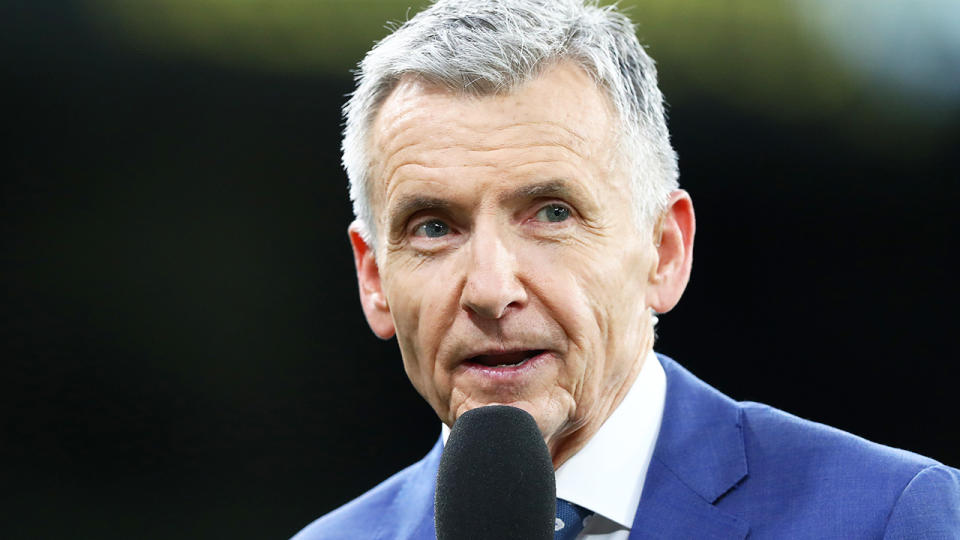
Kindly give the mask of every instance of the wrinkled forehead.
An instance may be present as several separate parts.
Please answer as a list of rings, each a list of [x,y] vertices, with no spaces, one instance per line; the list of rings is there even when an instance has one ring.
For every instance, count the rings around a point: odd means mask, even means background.
[[[477,149],[489,150],[518,144],[518,137],[535,152],[537,145],[555,145],[570,149],[571,154],[612,167],[616,161],[612,153],[618,142],[618,117],[610,99],[581,68],[572,63],[560,63],[511,91],[484,95],[464,94],[415,76],[402,77],[384,100],[372,122],[369,139],[371,152],[370,198],[376,213],[380,209],[391,180],[391,171],[414,151],[452,154]]]

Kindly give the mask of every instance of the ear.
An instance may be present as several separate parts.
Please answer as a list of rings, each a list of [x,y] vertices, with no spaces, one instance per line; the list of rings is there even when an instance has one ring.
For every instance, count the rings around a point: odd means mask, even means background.
[[[666,209],[654,230],[654,241],[659,258],[649,277],[648,304],[655,312],[664,313],[670,310],[676,305],[683,293],[689,280],[692,265],[695,222],[692,200],[685,190],[677,190],[671,193]]]
[[[355,221],[348,227],[348,233],[353,252],[359,287],[360,297],[363,310],[368,323],[374,333],[381,339],[390,339],[395,333],[395,329],[387,300],[382,290],[380,274],[373,251],[362,236],[360,223]]]

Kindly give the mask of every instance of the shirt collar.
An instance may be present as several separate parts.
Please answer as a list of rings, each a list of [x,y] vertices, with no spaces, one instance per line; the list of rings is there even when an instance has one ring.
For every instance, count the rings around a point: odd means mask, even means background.
[[[652,349],[647,355],[640,371],[624,399],[583,448],[565,462],[556,472],[557,497],[584,507],[627,529],[632,525],[661,424],[666,390],[666,375]],[[451,430],[444,424],[442,428],[442,439],[445,444]]]
[[[563,464],[556,472],[557,496],[586,508],[628,529],[632,526],[660,428],[666,391],[666,375],[655,354],[651,350],[647,355],[641,370],[624,399],[602,426],[580,451]]]

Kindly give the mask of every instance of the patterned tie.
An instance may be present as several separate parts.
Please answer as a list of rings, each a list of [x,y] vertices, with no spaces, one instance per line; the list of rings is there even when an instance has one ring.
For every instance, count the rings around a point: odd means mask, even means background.
[[[554,540],[574,540],[584,527],[584,519],[593,513],[584,508],[562,499],[557,499],[557,509],[555,525],[555,533]]]

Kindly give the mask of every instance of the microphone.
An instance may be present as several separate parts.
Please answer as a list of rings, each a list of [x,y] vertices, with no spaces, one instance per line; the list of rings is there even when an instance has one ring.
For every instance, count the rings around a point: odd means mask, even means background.
[[[464,412],[455,422],[443,451],[439,467],[435,499],[435,526],[438,540],[553,540],[556,506],[556,492],[554,470],[549,452],[533,417],[522,409],[494,404]]]

